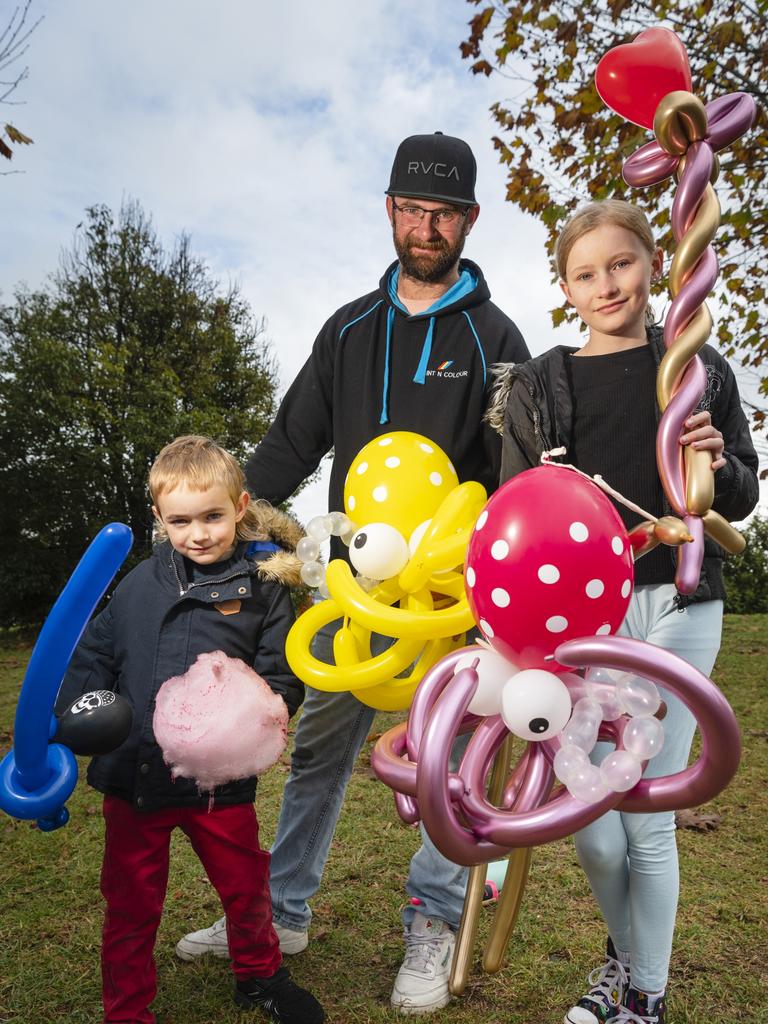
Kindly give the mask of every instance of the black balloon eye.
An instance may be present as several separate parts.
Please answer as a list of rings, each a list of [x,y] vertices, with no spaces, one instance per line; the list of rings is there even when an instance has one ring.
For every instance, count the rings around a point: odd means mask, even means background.
[[[362,548],[366,544],[367,540],[367,535],[363,532],[359,532],[354,539],[353,546],[358,549]]]
[[[549,723],[547,719],[539,717],[532,719],[529,723],[529,728],[531,732],[539,734],[545,732],[549,727]]]

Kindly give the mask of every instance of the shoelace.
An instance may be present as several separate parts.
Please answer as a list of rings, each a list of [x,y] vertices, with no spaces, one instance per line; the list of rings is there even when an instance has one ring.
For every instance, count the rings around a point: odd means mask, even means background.
[[[613,1018],[612,1024],[658,1024],[659,1019],[658,1015],[640,1016],[622,1006],[617,1016]]]
[[[406,948],[406,952],[403,964],[405,968],[426,973],[429,969],[434,967],[444,945],[441,937],[429,938],[422,935],[414,935],[409,929],[403,932]]]
[[[587,997],[591,999],[601,998],[605,1001],[612,1003],[611,994],[615,988],[622,994],[627,985],[629,978],[627,970],[620,961],[608,956],[603,965],[594,969],[588,976],[588,981],[591,987]],[[627,1024],[636,1024],[630,1019]]]

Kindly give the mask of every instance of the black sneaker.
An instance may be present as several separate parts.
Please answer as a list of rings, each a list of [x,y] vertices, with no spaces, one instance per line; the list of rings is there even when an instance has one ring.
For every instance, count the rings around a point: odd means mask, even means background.
[[[664,994],[655,1000],[652,1009],[649,1005],[650,1000],[647,994],[630,987],[628,989],[618,1015],[615,1019],[616,1024],[666,1024],[666,998]]]
[[[244,981],[237,981],[235,991],[235,1004],[244,1009],[261,1008],[274,1020],[283,1024],[321,1024],[325,1018],[324,1010],[312,994],[299,986],[292,980],[286,968],[280,967],[272,977],[262,978],[255,977]]]
[[[590,989],[567,1013],[564,1019],[564,1024],[604,1024],[618,1017],[629,982],[628,971],[617,958],[615,948],[609,936],[605,961],[601,966],[593,970],[588,977]]]

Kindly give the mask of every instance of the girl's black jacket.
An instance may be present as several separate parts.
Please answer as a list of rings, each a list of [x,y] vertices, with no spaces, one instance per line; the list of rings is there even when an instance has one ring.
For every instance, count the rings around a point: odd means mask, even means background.
[[[174,780],[153,734],[152,723],[157,690],[166,679],[185,673],[201,653],[220,650],[251,665],[285,701],[292,716],[303,701],[303,686],[290,671],[285,656],[285,638],[295,618],[288,586],[298,583],[299,560],[291,553],[302,533],[296,523],[278,511],[262,510],[270,542],[239,542],[231,558],[221,563],[221,572],[190,584],[181,557],[167,541],[155,547],[154,554],[128,573],[116,588],[105,609],[91,621],[74,654],[58,695],[56,709],[60,712],[81,694],[98,688],[117,691],[131,703],[134,716],[131,735],[115,752],[93,758],[88,769],[88,783],[101,792],[129,800],[137,810],[149,811],[174,806],[207,806],[209,794],[200,794],[194,781],[180,777]],[[215,788],[214,805],[250,802],[255,798],[256,780],[250,777]]]
[[[501,483],[539,463],[542,452],[559,447],[571,448],[573,409],[566,363],[577,347],[557,346],[542,355],[521,364],[495,368],[496,383],[487,421],[502,434]],[[711,346],[705,344],[699,353],[707,369],[708,387],[698,409],[710,411],[713,424],[724,436],[726,466],[716,472],[714,509],[726,519],[736,522],[744,519],[757,504],[759,493],[757,474],[758,460],[747,421],[741,406],[736,379],[727,361]],[[723,549],[707,536],[700,585],[690,601],[725,598],[722,574]],[[665,352],[662,328],[653,326],[648,332],[648,340],[658,366]],[[621,416],[623,410],[613,410],[612,415]],[[561,461],[569,462],[567,453]]]
[[[475,278],[472,290],[430,312],[409,316],[393,298],[391,284],[397,262],[388,267],[377,289],[338,309],[321,329],[309,358],[284,396],[274,422],[244,468],[250,489],[275,505],[289,498],[332,448],[334,456],[329,485],[329,510],[343,510],[343,483],[351,462],[365,444],[385,432],[400,430],[423,434],[442,448],[454,464],[460,481],[477,480],[491,493],[498,485],[501,446],[498,437],[484,421],[492,382],[490,365],[500,362],[518,362],[530,356],[517,326],[493,302],[479,266],[463,259],[458,268]],[[343,557],[347,551],[333,538],[332,556]]]

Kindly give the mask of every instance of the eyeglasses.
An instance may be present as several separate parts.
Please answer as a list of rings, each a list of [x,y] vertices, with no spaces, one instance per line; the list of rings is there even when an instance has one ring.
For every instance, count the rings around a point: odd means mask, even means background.
[[[444,208],[433,210],[428,210],[418,206],[410,204],[399,206],[393,198],[392,203],[394,210],[401,214],[404,225],[416,226],[421,224],[425,216],[429,217],[437,227],[449,228],[455,226],[467,216],[469,208],[462,211],[456,209]]]

